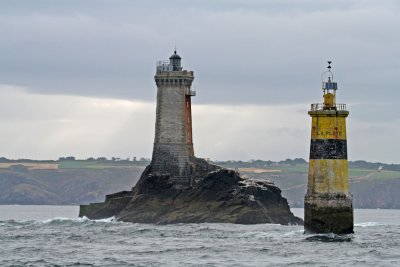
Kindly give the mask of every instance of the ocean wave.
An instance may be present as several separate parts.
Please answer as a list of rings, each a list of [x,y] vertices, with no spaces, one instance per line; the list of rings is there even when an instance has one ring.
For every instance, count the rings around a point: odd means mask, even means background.
[[[365,223],[360,223],[354,224],[354,226],[359,227],[369,227],[378,226],[387,225],[385,224],[384,224],[376,222],[363,222]]]
[[[85,223],[89,222],[96,223],[123,223],[118,221],[117,221],[115,217],[114,216],[109,218],[93,220],[88,218],[84,216],[84,217],[73,218],[57,217],[49,219],[44,220],[38,223],[49,224],[54,224],[73,223]]]
[[[293,237],[300,236],[304,234],[304,229],[300,229],[302,230],[298,230],[287,232],[283,234],[282,235],[282,236],[287,237]]]
[[[4,220],[0,221],[0,226],[22,226],[32,223],[30,222],[34,222],[32,220],[28,221],[24,221],[16,220],[10,219],[12,220]]]

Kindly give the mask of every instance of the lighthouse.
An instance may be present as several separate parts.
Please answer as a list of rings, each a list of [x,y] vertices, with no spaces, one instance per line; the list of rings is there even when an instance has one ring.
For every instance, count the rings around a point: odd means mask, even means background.
[[[308,186],[304,204],[304,225],[306,233],[326,233],[331,232],[337,234],[342,234],[353,233],[353,213],[352,196],[349,192],[347,151],[346,124],[346,119],[350,113],[346,110],[346,104],[336,104],[336,92],[339,88],[333,78],[333,74],[331,70],[331,61],[328,61],[327,71],[323,75],[322,89],[323,91],[323,104],[312,104],[311,109],[308,113],[312,118],[311,141],[310,150],[308,180]]]
[[[151,172],[155,174],[168,175],[176,188],[186,188],[191,186],[193,182],[192,176],[194,167],[194,154],[192,132],[191,97],[195,95],[195,91],[191,90],[191,86],[194,79],[194,75],[193,71],[182,70],[181,59],[175,48],[173,55],[166,61],[161,61],[157,62],[155,80],[157,87],[157,104],[156,113],[155,136],[151,167]]]

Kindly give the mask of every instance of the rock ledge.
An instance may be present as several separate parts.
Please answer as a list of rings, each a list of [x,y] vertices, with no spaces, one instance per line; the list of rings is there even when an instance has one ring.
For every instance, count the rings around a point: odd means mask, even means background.
[[[287,225],[292,224],[302,225],[303,221],[291,213],[287,200],[281,196],[281,190],[271,182],[253,180],[243,177],[236,171],[225,169],[206,163],[202,160],[196,159],[204,172],[198,174],[193,187],[186,189],[177,189],[173,186],[168,175],[155,174],[151,172],[151,164],[146,168],[136,186],[130,191],[125,191],[107,195],[104,203],[94,203],[87,205],[81,205],[79,217],[85,216],[91,219],[100,219],[114,216],[117,220],[126,222],[164,224],[181,223],[228,223],[249,224],[270,223]]]

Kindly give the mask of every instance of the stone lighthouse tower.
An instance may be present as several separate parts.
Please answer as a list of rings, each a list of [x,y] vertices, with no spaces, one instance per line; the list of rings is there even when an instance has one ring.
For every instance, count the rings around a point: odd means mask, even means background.
[[[151,164],[152,168],[151,172],[164,175],[169,175],[173,183],[176,188],[186,188],[192,185],[192,176],[194,165],[194,154],[192,134],[191,97],[195,95],[195,91],[191,91],[191,86],[194,79],[193,71],[184,70],[181,66],[181,58],[175,50],[169,61],[161,61],[157,62],[155,80],[157,87],[157,104],[156,115],[155,136],[152,160]]]
[[[346,104],[336,104],[336,99],[337,83],[333,81],[333,74],[331,71],[331,61],[328,61],[328,70],[323,74],[327,79],[322,84],[323,96],[324,104],[312,104],[311,109],[308,113],[312,118],[311,142],[310,151],[308,181],[308,189],[305,197],[304,210],[304,224],[306,232],[322,233],[331,232],[339,234],[353,233],[353,215],[352,196],[349,192],[347,151],[346,130],[346,118],[349,113],[346,109]]]

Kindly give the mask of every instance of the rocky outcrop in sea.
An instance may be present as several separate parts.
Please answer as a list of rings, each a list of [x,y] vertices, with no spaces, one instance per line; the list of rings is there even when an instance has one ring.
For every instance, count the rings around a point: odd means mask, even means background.
[[[168,175],[153,173],[151,164],[146,168],[136,186],[130,191],[120,192],[106,196],[105,202],[86,205],[81,205],[80,212],[81,217],[85,216],[91,219],[100,219],[114,216],[119,221],[138,223],[170,224],[175,223],[228,223],[249,224],[270,223],[287,225],[292,224],[303,224],[302,220],[291,213],[287,200],[281,194],[281,190],[271,182],[254,180],[242,176],[236,171],[222,168],[208,163],[204,160],[195,158],[195,165],[193,185],[185,189],[176,188]]]

